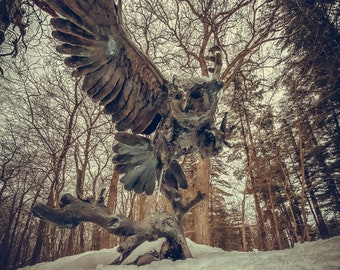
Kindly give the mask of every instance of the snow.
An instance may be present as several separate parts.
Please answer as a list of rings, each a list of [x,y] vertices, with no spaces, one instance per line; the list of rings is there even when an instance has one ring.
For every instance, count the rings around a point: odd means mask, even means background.
[[[299,243],[292,249],[273,251],[261,251],[255,250],[248,252],[237,252],[239,251],[226,252],[221,249],[197,244],[189,240],[187,241],[194,258],[175,262],[168,260],[157,261],[145,266],[138,267],[134,265],[125,265],[115,266],[109,265],[115,258],[119,256],[115,248],[96,251],[90,251],[78,255],[61,258],[53,262],[42,263],[32,266],[21,268],[27,270],[122,270],[120,269],[131,270],[135,269],[142,270],[171,270],[175,269],[186,270],[211,270],[215,269],[238,270],[254,270],[258,269],[263,270],[291,270],[295,269],[304,270],[333,270],[340,269],[340,235],[332,238],[324,240],[319,240],[312,242]],[[162,238],[157,241],[150,243],[145,243],[132,253],[125,263],[133,261],[138,255],[154,249],[158,249],[162,242]]]

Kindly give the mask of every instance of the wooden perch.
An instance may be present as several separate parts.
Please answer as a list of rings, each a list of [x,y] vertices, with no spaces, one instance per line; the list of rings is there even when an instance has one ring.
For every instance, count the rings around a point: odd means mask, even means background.
[[[60,203],[60,208],[52,208],[43,204],[37,204],[33,209],[33,214],[43,220],[53,223],[61,228],[74,228],[82,222],[88,222],[95,223],[111,233],[121,236],[127,236],[135,234],[133,223],[127,218],[123,216],[111,214],[103,204],[99,201],[92,203],[88,200],[77,198],[68,193],[62,196]]]
[[[174,209],[175,215],[166,212],[154,214],[140,221],[133,221],[122,215],[110,213],[103,203],[103,199],[99,198],[96,202],[75,197],[70,194],[63,195],[60,202],[60,208],[52,208],[43,204],[37,204],[33,209],[33,214],[43,220],[56,224],[58,227],[71,229],[76,227],[82,222],[88,222],[95,223],[109,232],[116,235],[126,237],[117,250],[121,253],[121,256],[114,261],[113,264],[121,264],[131,253],[136,248],[145,241],[153,241],[162,237],[166,238],[166,243],[159,254],[159,258],[170,258],[174,260],[191,258],[192,256],[188,247],[183,233],[182,222],[184,214],[205,197],[202,193],[198,193],[195,199],[184,205],[181,196],[177,190],[170,188],[163,187],[163,191],[171,202]]]
[[[169,187],[168,185],[162,185],[161,188],[162,193],[166,196],[167,199],[171,202],[173,210],[175,214],[177,221],[182,224],[184,215],[198,203],[203,200],[204,200],[205,196],[205,194],[204,194],[199,191],[194,199],[190,201],[186,204],[183,203],[183,200],[182,195],[177,189]]]

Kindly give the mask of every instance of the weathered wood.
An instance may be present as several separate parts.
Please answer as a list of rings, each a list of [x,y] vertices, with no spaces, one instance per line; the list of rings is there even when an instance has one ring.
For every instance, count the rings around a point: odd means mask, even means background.
[[[158,258],[169,258],[174,260],[191,258],[192,256],[183,233],[182,223],[184,214],[205,197],[202,193],[198,193],[196,198],[186,204],[182,203],[182,198],[179,192],[173,188],[164,187],[163,191],[171,202],[174,209],[174,215],[166,212],[153,214],[142,220],[137,222],[118,214],[113,214],[104,206],[102,195],[96,202],[75,197],[70,194],[63,195],[60,202],[60,208],[52,208],[43,204],[37,204],[33,209],[33,214],[43,220],[56,224],[58,227],[71,229],[76,227],[82,222],[90,222],[98,225],[111,233],[119,236],[126,237],[117,250],[121,253],[121,256],[112,262],[115,264],[120,264],[141,244],[146,241],[153,241],[163,237],[167,240]]]

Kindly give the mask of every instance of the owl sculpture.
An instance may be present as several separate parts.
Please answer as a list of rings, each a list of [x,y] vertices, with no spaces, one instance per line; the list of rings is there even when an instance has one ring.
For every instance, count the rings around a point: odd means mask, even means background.
[[[149,195],[153,193],[156,183],[178,189],[187,187],[187,181],[178,160],[182,155],[197,152],[203,157],[210,157],[220,153],[225,142],[225,135],[224,128],[216,128],[214,124],[219,92],[224,85],[218,78],[222,63],[219,48],[215,46],[211,50],[211,59],[215,64],[213,78],[193,78],[182,80],[175,78],[171,81],[167,80],[154,64],[130,39],[122,23],[121,6],[121,0],[117,4],[111,0],[47,0],[48,5],[57,13],[58,17],[52,18],[51,23],[54,28],[52,36],[63,43],[56,48],[59,53],[71,55],[64,60],[66,65],[74,69],[71,75],[83,78],[82,90],[94,101],[104,107],[104,112],[112,117],[116,130],[115,138],[117,143],[113,148],[115,155],[113,159],[116,169],[121,175],[120,180],[124,185],[125,189]]]

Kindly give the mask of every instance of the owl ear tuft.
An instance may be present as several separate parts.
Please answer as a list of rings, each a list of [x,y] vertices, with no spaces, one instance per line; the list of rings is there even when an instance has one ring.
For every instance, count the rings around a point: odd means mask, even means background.
[[[220,76],[221,71],[222,67],[222,59],[221,50],[220,46],[216,45],[215,45],[208,50],[209,54],[205,59],[213,63],[214,66],[213,67],[209,67],[208,70],[211,74],[212,73],[213,78],[218,79]]]

